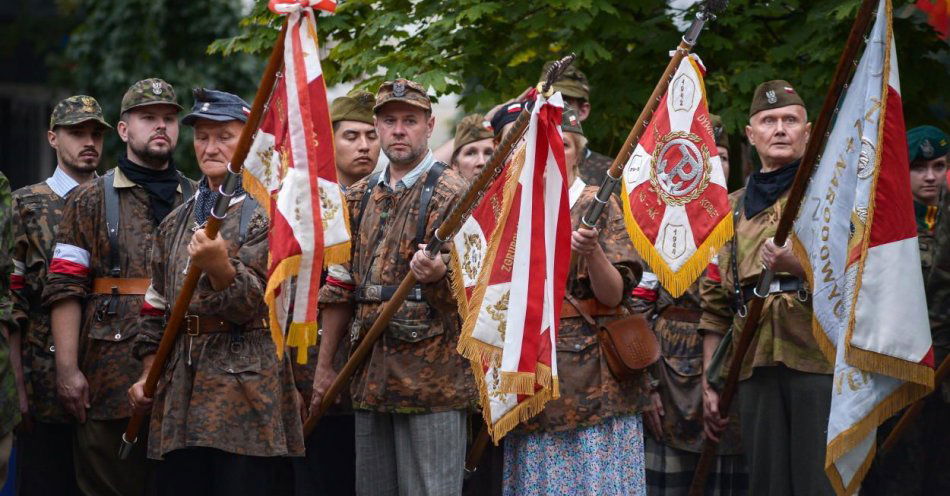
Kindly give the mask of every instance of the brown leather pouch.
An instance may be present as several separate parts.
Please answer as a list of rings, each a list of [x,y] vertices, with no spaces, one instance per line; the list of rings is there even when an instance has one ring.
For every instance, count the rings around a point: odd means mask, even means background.
[[[611,321],[603,325],[598,325],[591,315],[583,310],[583,306],[573,297],[567,294],[566,299],[573,306],[589,325],[598,329],[598,336],[602,353],[611,372],[618,381],[623,381],[631,379],[639,375],[644,369],[657,361],[660,356],[659,345],[645,318],[642,314],[631,314]]]

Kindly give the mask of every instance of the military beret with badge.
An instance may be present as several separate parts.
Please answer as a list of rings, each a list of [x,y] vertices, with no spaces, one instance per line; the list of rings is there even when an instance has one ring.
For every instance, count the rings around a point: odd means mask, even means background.
[[[805,106],[804,102],[791,84],[784,80],[772,80],[760,84],[755,91],[750,108],[749,115],[750,118],[759,112],[772,109],[795,105]]]
[[[908,131],[907,136],[909,159],[911,163],[918,160],[931,160],[945,156],[950,152],[950,139],[947,134],[938,128],[928,125],[922,125],[914,128]]]

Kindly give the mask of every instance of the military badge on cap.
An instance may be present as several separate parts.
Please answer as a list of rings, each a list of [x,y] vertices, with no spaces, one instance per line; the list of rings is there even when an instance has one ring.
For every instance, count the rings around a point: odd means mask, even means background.
[[[218,90],[203,88],[195,88],[193,92],[195,102],[191,112],[182,119],[182,123],[186,125],[194,125],[200,119],[222,122],[234,120],[246,123],[249,112],[246,101],[234,94]]]
[[[393,81],[387,81],[381,84],[377,92],[374,112],[378,112],[381,107],[387,103],[398,101],[421,108],[424,110],[431,110],[431,102],[424,87],[420,84],[404,78],[400,78]]]
[[[765,93],[767,101],[770,104],[774,104],[778,102],[776,94],[774,90],[770,90]]]
[[[750,107],[749,116],[750,118],[757,113],[762,111],[794,105],[800,105],[804,107],[804,102],[794,89],[792,85],[786,81],[782,80],[772,80],[760,84],[756,89]]]
[[[158,78],[149,78],[137,82],[130,87],[123,96],[120,111],[122,113],[135,108],[149,105],[166,104],[176,107],[180,110],[183,108],[178,104],[176,94],[174,89],[170,84],[163,80]]]
[[[405,82],[397,80],[393,85],[393,93],[392,93],[394,97],[404,97],[406,90]]]
[[[69,126],[79,124],[88,121],[95,121],[103,127],[112,128],[104,119],[102,109],[96,100],[90,96],[82,95],[75,95],[67,98],[59,102],[55,107],[51,115],[49,129],[52,130],[57,126]]]
[[[907,132],[908,152],[910,162],[917,160],[932,160],[947,155],[950,150],[950,139],[941,129],[928,125],[913,128]]]

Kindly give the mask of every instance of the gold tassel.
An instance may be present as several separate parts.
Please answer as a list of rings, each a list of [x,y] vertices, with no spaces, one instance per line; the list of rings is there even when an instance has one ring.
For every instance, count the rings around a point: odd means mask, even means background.
[[[285,280],[295,275],[299,272],[300,262],[301,259],[299,254],[282,260],[274,270],[268,280],[264,295],[264,300],[269,310],[271,336],[275,344],[278,359],[282,360],[284,352],[285,340],[277,315],[276,306],[276,291]]]
[[[340,243],[324,248],[323,261],[323,267],[326,268],[332,265],[344,264],[351,261],[352,246],[350,241]]]
[[[242,172],[242,188],[256,200],[266,213],[269,219],[271,216],[270,206],[271,204],[271,198],[270,193],[260,181],[245,167]]]
[[[309,348],[317,344],[317,322],[291,322],[286,342],[286,346],[297,348],[297,363],[303,365],[307,364],[308,360],[308,352]]]
[[[501,371],[500,374],[500,382],[499,391],[503,393],[510,393],[524,395],[535,395],[535,390],[536,378],[534,373],[526,372]]]

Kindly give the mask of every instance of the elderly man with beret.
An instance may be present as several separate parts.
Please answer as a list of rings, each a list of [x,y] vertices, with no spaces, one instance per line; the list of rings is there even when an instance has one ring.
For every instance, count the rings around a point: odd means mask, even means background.
[[[825,432],[830,410],[833,364],[825,357],[812,333],[812,312],[809,291],[804,282],[804,271],[789,247],[778,247],[772,241],[793,180],[806,146],[811,128],[803,101],[791,84],[781,79],[761,83],[755,91],[750,110],[746,136],[761,158],[762,170],[751,175],[746,187],[730,195],[733,206],[737,210],[735,243],[727,243],[717,256],[721,283],[702,286],[700,333],[722,335],[731,329],[737,340],[745,322],[744,306],[754,297],[752,291],[764,265],[777,274],[767,296],[755,338],[742,366],[738,391],[738,409],[742,443],[749,469],[749,494],[808,495],[834,494],[824,470]],[[720,416],[717,391],[705,383],[703,387],[704,418],[711,436],[722,432],[729,422]],[[735,303],[731,297],[737,290],[743,297]]]

